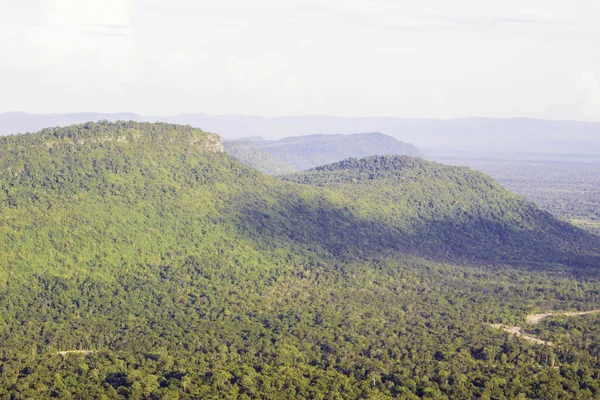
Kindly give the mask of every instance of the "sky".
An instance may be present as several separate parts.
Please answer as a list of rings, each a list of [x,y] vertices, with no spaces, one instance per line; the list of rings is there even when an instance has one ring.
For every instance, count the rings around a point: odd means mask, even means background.
[[[419,1],[387,0],[168,0],[0,0],[0,112],[21,111],[40,113],[71,112],[132,112],[156,115],[191,113],[277,115],[397,116],[410,118],[523,117],[600,121],[600,2],[596,0],[453,0],[423,0]]]

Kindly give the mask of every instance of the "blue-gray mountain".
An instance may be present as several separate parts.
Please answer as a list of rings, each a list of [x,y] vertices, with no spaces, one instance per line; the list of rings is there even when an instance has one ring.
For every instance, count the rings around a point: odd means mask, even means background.
[[[274,174],[291,172],[290,168],[298,170],[305,170],[351,158],[361,158],[376,155],[397,155],[420,156],[420,152],[414,145],[399,141],[392,137],[376,132],[345,135],[340,134],[332,135],[311,135],[291,137],[275,141],[266,140],[254,137],[247,140],[225,142],[225,150],[245,164],[265,172]]]

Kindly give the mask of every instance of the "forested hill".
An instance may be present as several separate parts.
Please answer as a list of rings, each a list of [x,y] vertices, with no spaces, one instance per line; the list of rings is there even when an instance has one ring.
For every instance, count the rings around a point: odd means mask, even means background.
[[[267,248],[277,246],[332,255],[345,259],[388,252],[397,252],[446,260],[478,260],[482,262],[561,264],[572,266],[593,266],[598,256],[598,239],[554,218],[534,205],[510,193],[482,174],[465,168],[449,167],[406,156],[375,156],[363,159],[351,159],[303,173],[288,175],[282,181],[267,177],[239,164],[224,154],[218,136],[185,126],[129,122],[103,123],[44,130],[40,133],[2,138],[0,157],[3,191],[0,195],[10,222],[6,228],[18,225],[27,233],[27,223],[36,224],[36,236],[44,241],[12,239],[24,252],[37,251],[27,256],[34,264],[41,261],[40,255],[47,252],[44,262],[63,260],[63,239],[73,243],[73,257],[84,263],[101,257],[97,249],[101,247],[110,259],[116,254],[130,255],[129,262],[137,262],[135,253],[123,243],[138,243],[131,248],[150,246],[141,253],[146,257],[158,257],[171,240],[171,247],[181,244],[179,225],[186,221],[187,240],[194,241],[193,231],[200,229],[208,235],[218,231],[229,241],[248,238]],[[56,234],[52,224],[73,226],[74,232]],[[111,229],[103,229],[113,214],[125,216],[109,224]],[[172,231],[172,236],[159,241],[158,234]],[[215,221],[215,231],[204,226],[207,220]],[[17,253],[11,253],[2,261],[7,264]],[[297,186],[289,181],[311,184]],[[193,207],[185,202],[198,201]],[[146,235],[144,228],[155,235]],[[204,203],[202,211],[195,208]],[[91,246],[105,242],[98,248]]]
[[[282,179],[308,185],[332,188],[352,201],[361,217],[391,227],[388,238],[396,237],[397,242],[408,242],[411,247],[435,254],[447,254],[514,263],[533,261],[547,264],[551,262],[586,265],[592,267],[600,265],[600,242],[598,238],[557,219],[534,204],[506,190],[489,177],[479,172],[463,167],[455,167],[404,156],[375,156],[362,159],[350,159],[304,172],[283,176]]]
[[[0,138],[0,396],[13,399],[45,398],[348,398],[590,398],[600,394],[600,384],[590,376],[597,370],[597,347],[576,342],[552,350],[509,338],[504,332],[490,328],[489,323],[519,324],[529,312],[540,309],[598,309],[600,284],[592,278],[597,257],[588,236],[513,195],[479,173],[404,157],[378,157],[344,162],[280,179],[263,174],[224,154],[218,136],[185,126],[128,122],[99,122]]]
[[[310,135],[286,138],[275,141],[264,140],[240,141],[233,141],[238,143],[236,150],[239,150],[241,146],[245,146],[248,150],[257,149],[268,154],[273,158],[278,160],[299,170],[305,170],[322,165],[328,164],[352,157],[360,158],[375,155],[405,155],[416,156],[420,155],[419,150],[411,144],[405,143],[384,134],[375,132],[344,135],[340,134],[334,135]],[[253,167],[259,167],[261,164],[254,164]],[[239,158],[243,163],[245,158]]]

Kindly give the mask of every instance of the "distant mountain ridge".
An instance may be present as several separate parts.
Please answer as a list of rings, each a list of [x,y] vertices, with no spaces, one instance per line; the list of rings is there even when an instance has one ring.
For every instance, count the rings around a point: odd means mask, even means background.
[[[421,152],[412,144],[402,142],[394,138],[378,132],[367,133],[326,135],[322,134],[290,137],[279,140],[266,140],[254,137],[251,141],[240,140],[238,141],[226,142],[226,150],[245,164],[265,172],[269,173],[271,160],[277,160],[284,165],[290,166],[298,170],[304,170],[340,161],[349,158],[361,158],[376,155],[397,155],[420,156]],[[241,148],[245,148],[247,153],[252,152],[254,160],[263,159],[264,165],[244,158],[240,153]],[[279,168],[279,173],[292,172],[287,168]],[[257,156],[262,152],[264,156]]]
[[[229,154],[245,165],[270,175],[277,175],[289,173],[298,171],[297,169],[290,165],[272,156],[266,152],[261,150],[256,146],[256,142],[265,139],[254,138],[246,140],[242,140],[226,141],[223,143],[225,152]]]
[[[414,144],[419,148],[430,147],[492,151],[578,153],[600,153],[600,122],[559,121],[524,118],[495,119],[491,118],[467,118],[447,120],[423,119],[407,119],[395,117],[350,117],[318,116],[262,117],[258,116],[189,114],[170,116],[145,116],[129,113],[83,113],[42,115],[22,113],[0,114],[0,135],[6,134],[38,131],[46,127],[61,126],[100,120],[134,120],[142,122],[154,122],[158,121],[190,125],[214,132],[229,140],[252,136],[261,136],[272,139],[316,133],[329,134],[363,132],[380,132]]]

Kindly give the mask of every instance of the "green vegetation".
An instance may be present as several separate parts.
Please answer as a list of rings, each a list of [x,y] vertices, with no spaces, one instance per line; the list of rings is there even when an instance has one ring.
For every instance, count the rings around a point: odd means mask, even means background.
[[[0,138],[0,398],[158,398],[421,398],[593,398],[600,395],[599,370],[596,347],[577,344],[555,350],[516,339],[486,324],[495,323],[520,324],[528,313],[542,309],[595,309],[600,302],[596,237],[559,221],[504,189],[480,173],[404,157],[379,157],[345,162],[278,179],[257,172],[223,153],[217,137],[189,127],[166,124],[114,123],[103,122]],[[89,355],[58,355],[58,351],[93,350]]]
[[[232,156],[243,164],[267,174],[272,175],[278,175],[296,172],[295,168],[273,157],[267,153],[258,149],[256,146],[254,141],[244,140],[238,140],[234,141],[224,141],[224,151]]]
[[[523,196],[554,215],[594,234],[600,235],[600,162],[597,155],[549,155],[533,154],[502,156],[491,154],[487,154],[479,158],[458,157],[460,156],[440,158],[440,162],[466,165],[490,175],[510,190]]]
[[[528,328],[527,331],[540,337],[543,337],[553,342],[557,348],[576,349],[584,349],[592,357],[596,357],[600,356],[600,315],[596,313],[588,315],[580,316],[553,316],[546,318],[541,322],[532,328]]]
[[[574,225],[589,232],[600,236],[600,220],[593,219],[573,219],[569,220],[569,222]]]
[[[420,152],[413,145],[401,142],[389,136],[379,133],[361,133],[346,135],[310,135],[286,138],[275,141],[270,141],[259,138],[252,138],[226,143],[226,149],[232,147],[230,154],[243,163],[267,173],[273,170],[273,159],[278,160],[287,170],[278,167],[273,174],[290,173],[289,166],[297,170],[304,170],[354,157],[360,158],[375,155],[400,155],[419,156]]]
[[[600,246],[598,238],[558,220],[532,203],[507,191],[486,175],[461,167],[452,167],[415,158],[396,156],[375,156],[362,159],[350,159],[302,173],[289,175],[282,178],[304,184],[329,187],[345,197],[361,218],[381,224],[377,231],[387,229],[382,239],[406,252],[421,248],[422,254],[442,256],[458,261],[453,257],[484,259],[498,263],[518,264],[523,262],[548,264],[552,261],[570,265],[597,266]]]

